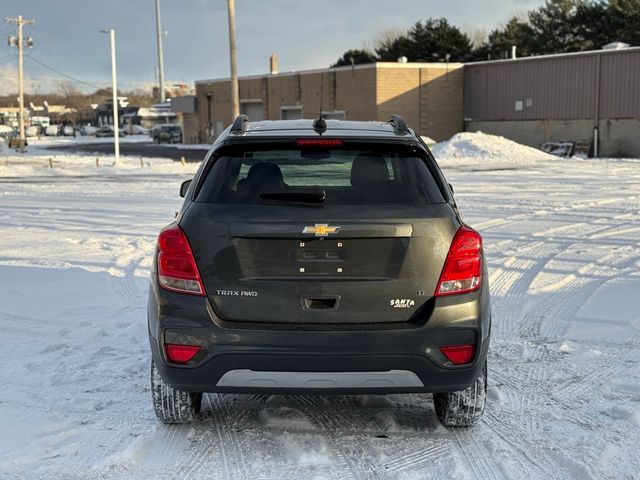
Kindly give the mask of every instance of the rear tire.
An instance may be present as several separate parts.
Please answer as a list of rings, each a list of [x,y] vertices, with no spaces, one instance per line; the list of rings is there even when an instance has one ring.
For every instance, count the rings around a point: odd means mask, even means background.
[[[159,420],[166,424],[181,424],[190,423],[196,417],[200,410],[202,399],[202,393],[195,393],[180,391],[165,383],[154,363],[152,361],[151,368],[151,388],[152,400],[156,415]]]
[[[482,372],[474,383],[465,389],[460,391],[441,393],[434,393],[433,397],[436,414],[441,423],[446,426],[465,427],[471,426],[478,422],[482,416],[485,407],[487,386],[487,367],[486,362]]]

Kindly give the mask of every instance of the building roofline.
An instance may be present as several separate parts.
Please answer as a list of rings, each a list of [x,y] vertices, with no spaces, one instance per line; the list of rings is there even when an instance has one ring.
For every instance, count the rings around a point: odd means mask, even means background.
[[[582,56],[613,54],[620,54],[630,52],[640,52],[640,47],[627,47],[629,48],[617,49],[608,49],[590,50],[577,52],[573,52],[553,54],[530,56],[525,57],[489,60],[465,63],[464,66],[478,66],[496,64],[503,64],[521,62],[543,60],[555,58],[577,57]]]
[[[350,66],[345,66],[284,72],[274,74],[268,73],[253,75],[239,77],[239,80],[252,80],[266,78],[273,78],[300,75],[306,75],[339,71],[361,70],[374,69],[401,68],[415,69],[413,68],[445,68],[456,69],[461,67],[465,64],[450,62],[451,63],[439,62],[410,62],[406,63],[392,62],[374,62],[376,63],[361,64]],[[231,81],[228,77],[214,79],[196,80],[195,85],[209,84],[227,82]]]
[[[445,69],[454,69],[462,67],[465,64],[457,62],[409,62],[405,63],[393,62],[377,62],[376,65],[377,68],[405,68],[409,69],[422,68]]]
[[[240,80],[247,80],[267,78],[273,78],[290,76],[323,73],[333,71],[338,71],[354,69],[355,70],[361,70],[375,68],[376,63],[370,63],[368,64],[361,64],[353,66],[345,66],[332,68],[314,69],[302,70],[276,73],[276,74],[271,73],[243,76],[239,77]],[[224,77],[222,78],[199,80],[195,81],[195,85],[225,82],[231,81],[229,77]]]

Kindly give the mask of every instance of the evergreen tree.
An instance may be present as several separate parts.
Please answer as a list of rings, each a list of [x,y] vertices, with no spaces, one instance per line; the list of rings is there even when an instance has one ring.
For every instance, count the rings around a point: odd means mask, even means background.
[[[471,42],[468,36],[455,26],[451,25],[445,18],[434,19],[430,18],[423,23],[417,22],[407,34],[413,44],[415,49],[414,55],[417,61],[427,62],[440,61],[445,61],[449,55],[449,61],[455,62],[467,60],[472,50]]]
[[[619,28],[619,23],[615,16],[611,14],[608,2],[585,2],[577,6],[575,14],[572,20],[575,27],[576,34],[580,37],[583,42],[583,50],[601,49],[605,45],[616,40],[617,32]]]
[[[376,49],[376,53],[380,61],[391,62],[395,62],[399,57],[406,56],[409,61],[416,61],[415,49],[415,45],[409,37],[405,35],[402,35],[396,38],[387,40],[379,45]]]
[[[468,36],[455,26],[449,24],[445,18],[435,19],[430,18],[424,22],[418,21],[406,34],[382,43],[376,50],[377,54],[381,61],[395,61],[404,55],[409,61],[428,62],[445,62],[449,54],[449,61],[455,62],[466,60],[469,56],[472,50],[471,42]]]
[[[581,0],[547,0],[545,4],[537,9],[529,12],[529,22],[535,34],[531,50],[538,54],[548,54],[580,51],[585,49],[585,43],[578,33],[578,29],[575,23],[575,15],[579,5],[585,2]]]
[[[535,49],[535,33],[532,27],[526,22],[521,20],[517,17],[512,17],[503,27],[493,30],[489,35],[487,43],[473,52],[472,59],[476,60],[499,59],[511,57],[511,48],[515,45],[517,49],[517,56],[529,56],[538,53]]]
[[[640,46],[640,0],[610,0],[609,5],[608,12],[612,20],[615,36],[611,38],[611,41],[621,41],[629,44],[633,46]]]
[[[516,45],[518,57],[599,49],[611,42],[619,41],[640,47],[640,0],[547,0],[542,6],[528,12],[526,20],[514,16],[502,27],[494,29],[489,35],[487,42],[473,50],[469,37],[443,18],[418,21],[403,35],[387,38],[374,49],[379,61],[395,61],[404,55],[410,61],[430,62],[446,60],[449,54],[449,61],[478,61],[510,57],[511,46]],[[374,58],[374,54],[366,52]]]
[[[361,49],[352,49],[345,52],[339,60],[330,67],[336,67],[349,65],[356,64],[361,64],[374,63],[378,60],[375,55],[367,50]]]

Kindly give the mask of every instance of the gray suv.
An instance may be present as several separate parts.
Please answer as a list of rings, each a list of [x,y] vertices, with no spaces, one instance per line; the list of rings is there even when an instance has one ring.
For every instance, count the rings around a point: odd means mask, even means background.
[[[153,140],[157,143],[182,143],[182,128],[178,125],[163,125],[154,128],[152,135]]]
[[[345,394],[433,393],[436,416],[447,426],[470,426],[481,417],[485,404],[487,371],[486,362],[491,322],[488,278],[481,236],[462,221],[453,194],[425,143],[396,115],[387,123],[326,120],[263,121],[251,123],[242,115],[215,141],[193,179],[182,184],[184,203],[174,222],[160,232],[153,264],[148,306],[149,338],[152,352],[151,393],[157,416],[165,423],[192,422],[201,407],[202,393]]]

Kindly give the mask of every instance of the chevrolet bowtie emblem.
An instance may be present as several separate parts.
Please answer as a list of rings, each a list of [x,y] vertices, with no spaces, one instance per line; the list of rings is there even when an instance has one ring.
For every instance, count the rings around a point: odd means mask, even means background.
[[[317,237],[325,237],[330,234],[337,233],[341,227],[337,226],[330,226],[327,224],[315,224],[315,226],[305,226],[302,233],[313,234]]]

